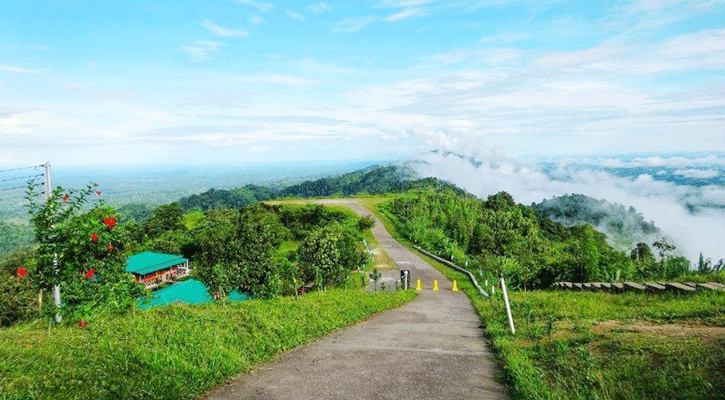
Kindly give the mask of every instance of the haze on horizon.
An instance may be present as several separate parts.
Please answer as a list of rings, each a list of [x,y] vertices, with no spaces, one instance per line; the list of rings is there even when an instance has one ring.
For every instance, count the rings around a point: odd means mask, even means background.
[[[423,0],[383,0],[368,2],[273,2],[249,0],[96,3],[98,2],[5,1],[0,19],[0,167],[50,161],[57,165],[178,164],[196,165],[277,161],[402,159],[436,148],[470,155],[496,147],[516,156],[535,157],[600,154],[722,151],[725,135],[725,1],[719,0],[649,0],[600,2],[499,0],[478,2]]]

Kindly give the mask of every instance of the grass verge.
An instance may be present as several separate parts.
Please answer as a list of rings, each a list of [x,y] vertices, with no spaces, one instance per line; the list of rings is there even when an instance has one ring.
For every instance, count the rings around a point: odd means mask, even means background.
[[[517,332],[515,336],[510,333],[503,299],[499,289],[490,299],[480,295],[467,276],[418,253],[423,258],[449,278],[458,282],[459,287],[468,295],[486,327],[486,333],[503,369],[503,378],[510,388],[515,399],[725,399],[725,295],[716,291],[680,295],[668,292],[660,294],[636,293],[622,294],[562,291],[508,292]],[[369,206],[397,240],[412,249],[412,244],[402,236],[390,218],[377,208]]]
[[[48,326],[39,320],[0,330],[0,399],[175,399],[192,398],[238,373],[249,370],[282,352],[382,311],[400,306],[415,296],[413,291],[378,294],[346,290],[331,290],[326,292],[314,292],[296,299],[287,297],[268,300],[252,300],[223,306],[215,304],[189,306],[177,305],[137,312],[121,317],[98,318],[84,328],[76,326]]]

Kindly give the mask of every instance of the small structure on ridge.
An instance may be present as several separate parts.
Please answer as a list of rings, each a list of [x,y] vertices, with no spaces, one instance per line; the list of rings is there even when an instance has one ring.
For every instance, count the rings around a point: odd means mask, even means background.
[[[126,272],[132,273],[138,282],[145,284],[147,288],[153,288],[165,282],[170,282],[189,275],[190,271],[188,259],[178,255],[150,252],[143,252],[129,257],[127,260]]]

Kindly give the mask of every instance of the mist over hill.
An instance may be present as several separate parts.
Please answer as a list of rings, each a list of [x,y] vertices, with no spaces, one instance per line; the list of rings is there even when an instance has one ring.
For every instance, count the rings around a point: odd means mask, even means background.
[[[605,200],[599,200],[580,194],[571,194],[544,200],[540,203],[532,203],[531,207],[537,212],[545,214],[555,222],[560,222],[568,227],[586,224],[590,224],[593,228],[607,235],[607,243],[617,250],[630,251],[640,242],[650,245],[664,236],[661,230],[655,226],[654,222],[647,222],[642,215],[632,207],[627,208],[617,203],[611,203]]]
[[[546,199],[575,193],[620,204],[625,208],[633,207],[647,221],[653,221],[663,234],[671,237],[682,254],[691,260],[696,260],[701,252],[707,257],[718,259],[725,255],[725,153],[658,154],[547,159],[527,159],[507,154],[500,148],[479,148],[457,153],[441,151],[426,153],[407,164],[422,177],[436,177],[450,182],[482,198],[504,190],[524,204],[539,203]]]

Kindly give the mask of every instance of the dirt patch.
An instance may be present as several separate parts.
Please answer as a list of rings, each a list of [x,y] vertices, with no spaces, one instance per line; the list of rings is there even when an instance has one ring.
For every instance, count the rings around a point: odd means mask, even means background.
[[[650,336],[654,336],[666,338],[685,338],[692,337],[699,338],[702,342],[715,343],[725,340],[725,327],[719,327],[693,323],[675,324],[656,324],[645,321],[635,321],[630,324],[623,324],[621,321],[613,320],[599,322],[591,328],[592,333],[602,334],[607,333],[615,329],[623,331],[634,332]]]

